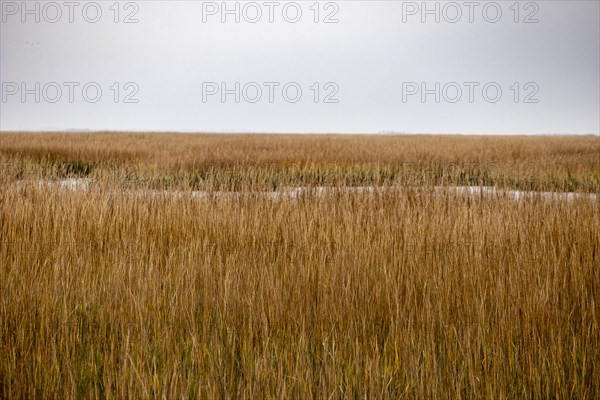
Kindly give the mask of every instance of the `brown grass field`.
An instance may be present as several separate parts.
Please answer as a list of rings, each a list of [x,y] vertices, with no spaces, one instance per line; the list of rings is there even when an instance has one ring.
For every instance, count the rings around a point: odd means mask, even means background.
[[[209,398],[272,399],[401,398],[444,399],[479,398],[507,399],[520,398],[600,399],[600,201],[582,197],[569,201],[530,195],[517,201],[503,194],[478,198],[449,192],[433,194],[433,186],[493,186],[510,189],[600,194],[600,138],[596,136],[562,137],[249,135],[94,133],[2,133],[0,142],[0,398],[204,399]],[[305,193],[295,198],[269,198],[260,192],[295,187],[372,186],[374,192]],[[85,178],[94,183],[88,190],[72,190],[45,183],[68,178]],[[192,190],[239,192],[236,196],[191,197],[185,194]]]

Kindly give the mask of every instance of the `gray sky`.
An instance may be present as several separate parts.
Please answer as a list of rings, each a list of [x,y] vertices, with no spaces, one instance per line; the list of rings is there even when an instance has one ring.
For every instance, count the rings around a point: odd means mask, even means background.
[[[226,2],[231,14],[223,13],[222,2],[182,1],[122,1],[116,8],[113,1],[57,3],[28,1],[25,11],[21,1],[1,1],[0,73],[1,87],[0,130],[72,129],[364,133],[375,132],[520,134],[559,133],[600,133],[600,1],[522,1],[470,2],[427,1],[425,14],[422,1],[355,1]],[[235,22],[235,8],[239,9],[239,22]],[[229,90],[223,100],[222,89]]]

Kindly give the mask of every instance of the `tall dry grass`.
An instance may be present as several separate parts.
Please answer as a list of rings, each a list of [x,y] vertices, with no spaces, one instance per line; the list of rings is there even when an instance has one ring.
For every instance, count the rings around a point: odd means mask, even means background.
[[[205,190],[269,190],[286,186],[443,185],[486,185],[528,190],[600,192],[600,137],[591,136],[577,137],[550,136],[538,137],[346,135],[221,135],[112,133],[58,134],[2,133],[0,137],[0,172],[12,179],[40,175],[48,179],[67,176],[81,176],[151,188],[189,188]]]
[[[3,172],[0,193],[0,397],[9,398],[598,398],[600,391],[600,332],[598,322],[600,279],[600,204],[591,200],[558,201],[536,196],[515,201],[506,195],[477,198],[404,186],[371,193],[340,193],[272,199],[244,189],[238,197],[191,198],[127,191],[118,179],[127,178],[127,164],[94,176],[99,184],[86,191],[72,191],[53,186],[39,186],[38,180],[53,173],[20,139],[0,140],[0,152],[37,169],[32,175]],[[551,143],[558,165],[576,163],[579,177],[597,174],[595,161],[584,157],[577,161],[567,145],[564,155]],[[173,178],[165,161],[130,160],[138,172]],[[73,153],[88,161],[95,152],[75,140],[60,163],[74,161]],[[459,150],[437,148],[427,157],[469,157]],[[238,137],[242,148],[250,141],[288,140],[284,138]],[[518,149],[528,138],[505,139],[507,149]],[[297,138],[307,157],[319,150]],[[537,139],[523,147],[545,148]],[[105,140],[91,134],[83,142]],[[241,163],[239,169],[245,183],[244,168],[253,166]],[[583,143],[571,145],[585,155]],[[548,157],[532,151],[532,159]]]

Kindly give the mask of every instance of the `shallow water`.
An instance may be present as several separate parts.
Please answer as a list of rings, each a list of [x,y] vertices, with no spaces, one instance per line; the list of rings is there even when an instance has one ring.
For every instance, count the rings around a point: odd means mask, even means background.
[[[157,196],[173,196],[177,197],[190,196],[196,198],[221,197],[238,197],[248,195],[258,195],[276,199],[285,197],[296,198],[303,194],[326,195],[340,193],[369,193],[398,190],[405,187],[290,187],[275,191],[238,192],[228,191],[193,191],[169,190],[128,189],[127,192],[143,195]],[[570,201],[577,199],[588,199],[596,202],[599,196],[593,193],[524,191],[498,188],[490,186],[436,186],[431,188],[423,187],[415,189],[431,190],[433,194],[448,192],[473,197],[480,197],[507,196],[515,200],[538,197],[548,199],[553,199]],[[57,187],[70,190],[76,190],[89,191],[93,185],[93,181],[87,178],[70,178],[61,180],[45,181],[38,181],[38,187]]]

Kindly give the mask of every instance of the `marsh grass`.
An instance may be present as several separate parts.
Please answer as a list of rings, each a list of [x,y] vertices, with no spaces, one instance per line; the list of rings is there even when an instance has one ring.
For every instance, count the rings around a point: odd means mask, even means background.
[[[85,177],[156,189],[183,188],[198,190],[271,190],[292,186],[460,185],[496,186],[524,190],[600,192],[600,138],[592,136],[574,137],[537,137],[328,135],[221,135],[102,133],[85,134],[43,133],[0,133],[0,170],[4,179],[24,179],[37,176],[47,180],[69,177]]]
[[[433,196],[424,178],[421,190],[399,184],[397,179],[374,180],[383,173],[358,162],[327,167],[323,181],[284,174],[292,169],[303,175],[317,166],[262,165],[216,166],[195,187],[187,176],[192,170],[144,161],[89,156],[86,140],[103,142],[104,136],[76,139],[60,162],[32,158],[24,139],[16,136],[0,142],[0,152],[30,169],[19,178],[4,171],[0,189],[0,398],[597,398],[600,393],[600,333],[598,322],[600,275],[600,203],[583,199],[566,202],[534,197],[515,201],[502,193],[490,198],[473,198],[449,193]],[[585,151],[562,153],[552,146],[557,168],[537,167],[534,178],[556,188],[572,181],[581,192],[597,186],[598,167]],[[337,192],[318,196],[308,192],[294,199],[272,199],[250,191],[301,182],[316,186],[373,182],[377,186],[394,185],[399,190],[364,193]],[[206,188],[236,188],[247,194],[239,197],[130,196],[124,188],[135,187]],[[38,180],[60,176],[52,168],[75,158],[93,168],[73,167],[65,176],[93,177],[97,183],[87,192],[38,185]],[[263,138],[202,138],[247,147],[245,140],[263,142]],[[503,146],[512,149],[546,146],[517,138]],[[464,154],[457,142],[445,157],[460,159]],[[571,180],[562,181],[560,165],[572,166]],[[318,146],[304,152],[298,165],[316,156]],[[336,168],[353,173],[340,182]],[[156,183],[141,180],[149,176],[167,180]],[[451,173],[436,177],[452,182]],[[533,151],[522,164],[539,156]],[[424,163],[423,169],[436,169],[435,165]],[[310,146],[299,139],[298,148]],[[31,142],[48,140],[40,135]],[[128,151],[143,154],[130,145]]]

